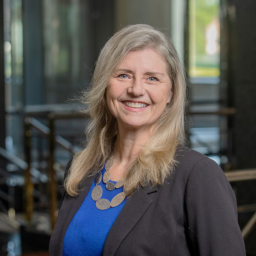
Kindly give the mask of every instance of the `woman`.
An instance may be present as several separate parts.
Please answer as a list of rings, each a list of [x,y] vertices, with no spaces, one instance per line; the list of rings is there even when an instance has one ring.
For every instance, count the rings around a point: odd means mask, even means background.
[[[64,198],[50,244],[50,255],[95,255],[116,255],[127,256],[136,255],[215,256],[245,256],[244,246],[237,220],[235,196],[223,172],[213,161],[202,155],[183,146],[184,136],[184,118],[185,84],[182,68],[177,54],[170,40],[162,33],[147,25],[131,25],[117,32],[106,44],[100,54],[94,73],[91,92],[85,94],[85,101],[89,103],[89,112],[93,120],[88,130],[89,141],[85,149],[76,155],[68,165],[66,171]]]

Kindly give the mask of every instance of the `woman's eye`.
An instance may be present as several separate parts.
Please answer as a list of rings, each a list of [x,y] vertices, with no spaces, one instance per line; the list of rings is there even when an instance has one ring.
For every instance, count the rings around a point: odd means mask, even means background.
[[[125,79],[128,78],[128,75],[124,74],[121,74],[117,77]]]
[[[148,80],[151,81],[157,81],[159,80],[155,77],[149,77]]]

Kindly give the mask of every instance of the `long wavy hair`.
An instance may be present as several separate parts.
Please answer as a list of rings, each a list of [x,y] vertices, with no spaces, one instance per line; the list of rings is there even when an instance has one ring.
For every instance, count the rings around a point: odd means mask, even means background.
[[[101,169],[107,159],[111,156],[118,131],[117,120],[112,115],[108,108],[105,95],[110,78],[113,74],[114,70],[128,52],[146,49],[153,49],[159,53],[165,59],[167,67],[167,71],[172,83],[172,97],[171,102],[157,121],[157,125],[152,135],[147,142],[142,148],[137,159],[126,172],[124,190],[129,197],[141,184],[143,186],[150,183],[153,186],[163,183],[166,177],[170,175],[176,163],[174,156],[177,146],[184,142],[184,115],[186,88],[183,69],[176,51],[171,41],[166,35],[150,26],[143,24],[129,25],[116,33],[109,40],[102,49],[98,58],[92,80],[92,87],[89,91],[85,91],[82,96],[82,102],[88,105],[88,111],[91,117],[91,122],[86,130],[87,140],[87,145],[82,151],[74,155],[70,169],[64,184],[67,193],[71,196],[77,196],[81,189],[79,185],[82,180],[90,175],[93,175]]]

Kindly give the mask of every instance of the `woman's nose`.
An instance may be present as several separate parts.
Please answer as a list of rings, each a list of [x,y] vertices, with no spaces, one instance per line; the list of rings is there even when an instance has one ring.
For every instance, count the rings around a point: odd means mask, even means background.
[[[144,85],[142,80],[138,79],[134,79],[134,80],[131,87],[129,88],[128,92],[134,95],[135,96],[139,96],[144,95],[145,91]]]

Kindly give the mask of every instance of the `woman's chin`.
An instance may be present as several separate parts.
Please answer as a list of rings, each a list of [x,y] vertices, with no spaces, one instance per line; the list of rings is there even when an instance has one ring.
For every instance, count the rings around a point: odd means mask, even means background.
[[[127,129],[136,131],[139,130],[144,130],[151,129],[154,125],[153,123],[141,122],[141,120],[136,120],[138,121],[132,120],[134,121],[126,122],[119,122],[119,128],[122,129]]]

